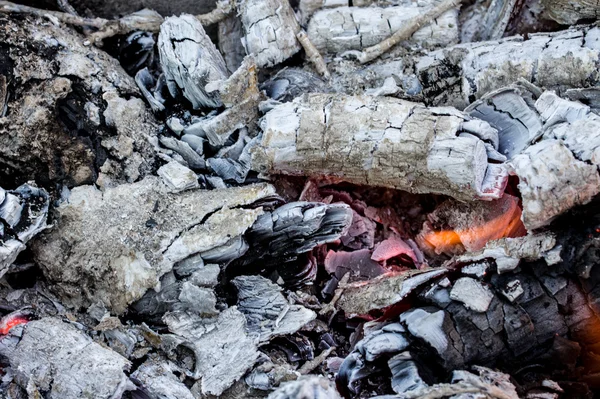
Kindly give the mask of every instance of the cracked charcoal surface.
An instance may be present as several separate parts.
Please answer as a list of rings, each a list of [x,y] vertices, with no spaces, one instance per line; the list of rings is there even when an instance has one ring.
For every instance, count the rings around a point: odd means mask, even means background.
[[[245,34],[243,43],[247,53],[254,56],[259,67],[269,67],[281,63],[299,51],[301,47],[296,38],[296,34],[300,28],[293,11],[288,2],[280,2],[276,0],[240,0],[236,3]]]
[[[68,203],[57,209],[59,217],[53,230],[33,245],[34,254],[54,288],[70,306],[81,307],[100,301],[118,314],[123,312],[128,304],[139,298],[150,288],[156,286],[160,277],[173,268],[174,264],[190,256],[226,244],[230,238],[242,234],[260,214],[260,209],[254,210],[234,209],[238,206],[250,204],[275,193],[270,185],[262,184],[215,191],[191,190],[173,195],[158,178],[148,177],[140,182],[128,185],[124,184],[102,192],[88,185],[73,189]],[[82,283],[95,288],[81,292],[79,288]]]
[[[507,175],[502,165],[489,165],[484,143],[476,136],[459,136],[467,119],[458,110],[427,108],[419,104],[383,97],[308,94],[288,103],[279,105],[266,114],[261,123],[262,138],[256,147],[251,150],[253,169],[270,174],[304,175],[316,178],[326,176],[348,182],[401,189],[415,193],[432,193],[449,195],[460,200],[499,198],[506,182]],[[484,123],[476,134],[490,134],[495,137],[496,132]]]
[[[207,93],[205,86],[212,82],[226,79],[229,74],[223,58],[204,30],[201,23],[191,15],[183,15],[179,17],[168,17],[162,25],[158,39],[158,44],[161,63],[166,79],[170,94],[175,98],[180,91],[185,98],[189,100],[195,109],[202,107],[217,107],[223,104],[216,93]]]
[[[107,349],[92,341],[89,337],[72,325],[54,318],[45,318],[40,320],[32,321],[22,327],[16,328],[10,335],[0,338],[0,355],[7,358],[16,378],[23,387],[31,384],[39,390],[48,392],[51,398],[76,399],[89,396],[108,399],[121,396],[123,392],[136,388],[124,373],[130,368],[130,361],[111,350]]]
[[[433,51],[424,56],[411,60],[402,67],[405,76],[415,75],[422,87],[416,98],[432,105],[451,105],[461,109],[477,99],[490,92],[515,82],[522,78],[541,87],[556,90],[560,93],[572,88],[592,87],[598,84],[599,75],[595,66],[599,58],[598,36],[600,32],[599,28],[585,26],[552,33],[534,33],[525,38],[521,36],[515,36],[494,41],[466,43]]]
[[[310,20],[307,29],[307,34],[318,50],[322,52],[338,53],[348,50],[360,50],[365,47],[373,46],[387,38],[401,27],[403,23],[428,10],[435,4],[432,0],[413,4],[385,8],[373,7],[337,7],[330,9],[322,9],[316,12]],[[451,10],[443,14],[432,23],[421,28],[411,37],[410,41],[422,45],[426,48],[432,48],[443,47],[454,44],[458,41],[458,31],[457,10]]]
[[[146,107],[133,80],[112,57],[93,46],[82,46],[83,37],[72,29],[59,27],[49,22],[30,18],[18,20],[1,16],[0,22],[4,28],[0,34],[0,58],[8,60],[0,71],[11,83],[6,116],[0,119],[0,176],[18,184],[34,178],[40,185],[53,189],[58,185],[71,186],[96,182],[103,185],[135,181],[152,172],[155,166],[154,150],[148,140],[157,134],[158,124]]]

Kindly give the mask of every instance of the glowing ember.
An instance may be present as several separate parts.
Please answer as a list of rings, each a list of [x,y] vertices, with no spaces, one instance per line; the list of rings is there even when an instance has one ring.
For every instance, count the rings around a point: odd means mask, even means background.
[[[419,243],[434,250],[438,254],[443,253],[452,254],[466,250],[475,251],[483,248],[488,241],[506,237],[519,237],[527,234],[527,232],[521,220],[521,210],[516,197],[505,195],[501,200],[485,203],[485,208],[475,208],[470,212],[465,212],[458,219],[453,212],[448,215],[441,211],[437,218],[454,229],[444,230],[433,230],[430,223],[426,223],[419,237]]]
[[[29,320],[29,319],[21,314],[13,314],[6,315],[0,322],[0,336],[7,335],[12,328],[18,325],[22,324],[26,324]]]

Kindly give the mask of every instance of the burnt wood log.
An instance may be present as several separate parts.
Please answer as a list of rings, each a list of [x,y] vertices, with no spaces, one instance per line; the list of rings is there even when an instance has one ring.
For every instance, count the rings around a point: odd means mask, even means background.
[[[301,47],[295,35],[301,30],[292,8],[287,0],[240,0],[236,3],[245,34],[243,41],[247,53],[254,56],[259,67],[269,67],[280,63],[300,51]]]
[[[577,21],[587,19],[598,19],[600,16],[600,6],[597,1],[589,0],[572,0],[568,1],[564,0],[543,0],[541,1],[549,17],[561,24],[568,25],[575,24]]]
[[[79,308],[100,302],[117,314],[124,312],[128,305],[141,297],[150,287],[158,287],[160,277],[171,270],[175,264],[195,255],[226,245],[249,228],[261,213],[261,209],[242,209],[234,207],[250,204],[274,194],[273,187],[263,184],[220,190],[190,190],[175,194],[157,178],[149,177],[137,183],[121,185],[101,192],[91,185],[73,189],[69,202],[58,207],[57,227],[33,245],[36,260],[66,305]],[[81,290],[82,284],[90,289]]]
[[[144,103],[134,81],[121,67],[115,59],[95,47],[82,45],[84,38],[72,29],[59,27],[50,22],[31,17],[19,18],[1,15],[0,22],[4,28],[0,33],[0,67],[1,81],[7,82],[6,111],[0,119],[0,173],[3,179],[10,177],[20,183],[33,179],[45,187],[63,184],[70,186],[93,183],[109,185],[113,182],[134,182],[155,169],[155,151],[149,140],[156,136],[158,125]]]
[[[554,218],[575,206],[589,203],[594,196],[600,192],[600,176],[598,169],[600,158],[597,154],[600,146],[600,117],[588,106],[578,102],[563,99],[551,92],[533,93],[523,88],[516,87],[505,89],[490,93],[466,109],[471,115],[485,120],[499,131],[499,148],[510,160],[508,164],[511,172],[519,177],[519,187],[523,200],[523,222],[528,229],[535,229],[548,225]]]
[[[553,33],[535,33],[524,36],[515,36],[493,41],[466,43],[432,51],[420,56],[398,54],[365,66],[336,61],[330,63],[329,68],[332,72],[332,86],[338,93],[359,94],[370,88],[375,88],[383,84],[385,78],[393,77],[402,90],[397,95],[429,105],[454,106],[460,110],[492,91],[499,89],[523,79],[543,88],[556,91],[560,95],[571,89],[591,88],[598,85],[600,76],[595,66],[600,58],[600,49],[597,44],[600,33],[600,28],[592,26],[580,26]]]
[[[507,176],[504,166],[488,162],[488,148],[493,149],[497,139],[497,132],[482,121],[472,120],[453,108],[427,108],[420,104],[385,97],[351,96],[320,94],[308,94],[288,103],[277,106],[266,115],[261,122],[262,138],[251,151],[253,168],[264,173],[324,177],[361,184],[389,187],[416,193],[433,193],[449,195],[460,200],[493,199],[502,196]]]
[[[96,343],[73,325],[55,318],[44,318],[16,327],[6,336],[0,336],[0,355],[8,360],[9,368],[16,382],[32,396],[41,398],[41,392],[47,392],[50,397],[59,397],[67,399],[75,399],[88,396],[107,399],[121,397],[125,391],[131,391],[137,388],[125,374],[131,365],[129,361],[115,352]]]
[[[319,51],[331,53],[338,53],[349,50],[359,50],[379,43],[401,28],[406,22],[427,11],[435,5],[435,1],[427,1],[417,4],[410,4],[393,7],[382,8],[378,7],[339,7],[317,11],[310,20],[307,31],[309,37]],[[457,10],[453,9],[444,13],[430,24],[422,27],[410,39],[410,43],[422,45],[427,48],[445,47],[458,42],[458,31]]]

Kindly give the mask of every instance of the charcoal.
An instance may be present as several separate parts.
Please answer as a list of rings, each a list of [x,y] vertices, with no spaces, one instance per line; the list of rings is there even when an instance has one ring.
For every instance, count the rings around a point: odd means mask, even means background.
[[[261,123],[262,139],[252,150],[252,168],[262,173],[298,175],[313,177],[332,176],[344,181],[406,190],[415,193],[433,193],[449,195],[459,200],[468,201],[476,198],[489,200],[501,197],[507,180],[507,172],[502,165],[489,163],[483,140],[473,137],[455,137],[463,130],[463,126],[470,118],[453,109],[428,109],[422,105],[384,97],[348,96],[311,93],[298,98],[292,102],[279,105],[265,115]],[[496,136],[497,132],[485,123],[480,123],[481,134]]]
[[[346,204],[333,204],[329,205],[299,201],[289,203],[260,216],[245,236],[252,249],[242,261],[251,263],[254,257],[262,257],[266,255],[275,259],[282,257],[293,257],[310,250],[318,245],[336,240],[346,232],[351,220],[351,210]]]
[[[45,318],[40,320],[32,321],[11,331],[9,335],[0,339],[0,354],[8,360],[11,372],[16,382],[24,388],[31,384],[37,389],[49,393],[50,397],[75,398],[90,396],[107,399],[121,396],[124,392],[134,390],[135,386],[124,373],[131,367],[129,361],[116,353],[97,344],[74,326],[55,318]]]
[[[190,190],[177,194],[169,193],[167,186],[163,185],[158,178],[147,178],[139,183],[123,185],[101,192],[93,187],[85,186],[72,190],[69,203],[60,206],[57,211],[61,221],[58,227],[34,245],[35,256],[49,280],[53,282],[53,288],[67,305],[78,307],[87,306],[100,301],[117,314],[122,313],[130,303],[140,298],[149,288],[157,286],[160,277],[171,270],[174,264],[192,256],[226,244],[231,238],[244,232],[260,214],[260,210],[230,209],[226,208],[251,203],[272,194],[272,186],[259,185],[221,191]],[[83,281],[94,289],[83,291],[79,289]],[[234,217],[237,223],[231,223],[229,217]],[[149,219],[155,220],[153,224],[146,224]],[[81,235],[71,235],[75,230]],[[132,202],[131,198],[139,198]]]
[[[175,193],[199,187],[197,177],[193,171],[177,162],[173,161],[158,169],[157,174],[162,178],[164,183]]]
[[[227,109],[217,115],[210,115],[184,129],[184,133],[192,134],[207,138],[210,144],[217,147],[223,146],[234,132],[245,127],[257,117],[258,107],[259,102],[263,100],[263,95],[258,89],[256,65],[253,57],[247,56],[239,67],[226,81],[225,78],[207,84],[206,89],[216,93]]]
[[[154,79],[148,70],[148,68],[143,68],[138,71],[135,75],[135,81],[139,89],[153,111],[156,112],[165,111],[164,100],[158,94],[158,96],[154,93],[155,89],[155,81]]]
[[[498,273],[504,273],[516,269],[522,260],[534,261],[540,259],[548,254],[555,248],[556,242],[554,235],[547,233],[540,233],[538,234],[530,234],[524,237],[510,238],[504,238],[497,240],[488,242],[483,250],[478,251],[459,256],[448,262],[448,266],[461,263],[472,263],[482,261],[487,259],[493,261],[496,265]]]
[[[395,304],[403,299],[416,288],[430,280],[446,273],[445,269],[390,273],[382,275],[365,283],[350,284],[345,290],[338,303],[339,308],[345,311],[348,315],[357,314],[365,314],[374,309],[380,309]]]
[[[341,399],[334,386],[324,377],[312,375],[300,377],[297,381],[291,381],[283,384],[268,396],[268,399],[337,399]]]
[[[600,11],[595,4],[581,0],[575,0],[571,2],[567,2],[563,0],[544,0],[541,2],[549,17],[561,24],[569,25],[574,24],[580,20],[597,19],[599,15]]]
[[[238,10],[244,31],[243,43],[247,53],[255,56],[258,67],[269,67],[280,63],[298,52],[301,47],[296,38],[296,34],[300,29],[292,8],[287,0],[240,0],[237,5]]]
[[[493,294],[483,285],[478,281],[474,279],[466,277],[464,277],[457,280],[454,284],[450,293],[450,299],[464,303],[466,307],[477,312],[486,312],[488,309],[493,298]]]
[[[181,92],[186,99],[190,101],[195,109],[202,107],[211,107],[215,108],[221,106],[222,102],[217,94],[207,92],[206,85],[212,82],[226,79],[229,74],[224,60],[204,30],[201,23],[194,16],[185,14],[179,17],[166,18],[161,26],[158,43],[161,65],[165,75],[169,91],[174,98]]]
[[[151,335],[153,344],[163,350],[171,360],[181,368],[188,377],[198,380],[190,391],[205,395],[220,395],[230,387],[250,369],[257,359],[259,354],[255,340],[246,335],[246,323],[244,315],[234,307],[230,307],[214,317],[202,317],[196,312],[177,311],[168,313],[164,318],[172,334],[159,335],[148,330],[146,335]],[[235,352],[235,358],[228,355]]]
[[[181,137],[181,141],[182,141],[188,144],[198,155],[203,156],[204,154],[204,146],[205,140],[201,137],[195,135],[189,134],[185,134]]]
[[[37,234],[47,228],[46,222],[50,199],[46,191],[29,184],[24,184],[13,190],[4,190],[0,186],[0,278],[5,274],[21,252],[26,248],[26,244]]]
[[[37,18],[13,18],[2,15],[0,24],[6,28],[0,35],[0,46],[2,50],[0,74],[8,79],[11,89],[5,103],[7,114],[0,122],[1,135],[0,158],[3,180],[11,175],[23,182],[32,180],[49,190],[95,183],[101,186],[136,181],[153,172],[156,166],[156,154],[151,141],[156,137],[159,127],[157,121],[145,104],[134,80],[122,68],[117,60],[93,46],[83,46],[84,38],[76,31],[61,24],[49,24]]]
[[[339,281],[346,273],[350,273],[349,281],[351,282],[368,280],[376,277],[388,271],[378,263],[371,259],[371,251],[365,249],[351,252],[340,251],[336,252],[332,250],[329,251],[324,261],[325,270],[334,275]]]
[[[432,1],[424,1],[417,4],[411,3],[394,7],[339,7],[317,11],[311,18],[307,28],[307,34],[318,50],[333,53],[337,53],[348,50],[361,50],[366,47],[373,46],[387,38],[392,33],[400,29],[405,22],[434,7],[436,3]],[[454,9],[446,12],[433,23],[422,27],[411,38],[411,43],[417,43],[427,48],[448,46],[457,42],[458,36],[457,10]]]
[[[136,75],[136,72],[141,69],[145,65],[149,65],[153,62],[155,41],[151,32],[137,31],[128,35],[125,39],[121,41],[119,51],[119,61],[126,71],[131,75]]]
[[[284,68],[260,86],[261,89],[266,91],[267,95],[272,99],[282,102],[288,102],[301,95],[307,93],[316,92],[325,93],[330,90],[324,81],[316,75],[303,69],[295,68]]]
[[[160,138],[160,143],[167,148],[172,150],[181,156],[189,168],[196,170],[202,170],[206,169],[206,163],[202,156],[192,149],[192,147],[187,143],[181,140],[172,137],[162,136]]]
[[[388,365],[392,373],[392,388],[396,393],[401,394],[407,392],[425,388],[427,385],[420,376],[418,369],[413,360],[409,352],[403,352],[394,356],[388,361]]]
[[[397,353],[408,347],[409,341],[399,332],[386,330],[387,326],[380,330],[369,335],[363,340],[356,345],[355,349],[363,355],[367,361],[372,362],[377,358],[386,353]]]
[[[281,292],[281,288],[260,276],[238,276],[232,282],[238,290],[238,309],[246,316],[248,330],[250,334],[259,336],[260,342],[269,341],[273,336],[291,334],[296,332],[310,321],[316,318],[316,313],[299,305],[290,305]]]
[[[177,371],[170,363],[156,359],[152,359],[143,363],[132,375],[132,379],[136,379],[150,395],[158,399],[195,399],[190,391],[176,376],[172,371]]]
[[[488,93],[523,79],[536,85],[560,92],[574,88],[584,88],[596,86],[599,76],[593,66],[597,61],[599,53],[594,42],[600,29],[592,26],[584,26],[551,33],[536,33],[525,36],[516,36],[484,42],[466,43],[433,51],[426,55],[412,60],[410,67],[406,68],[408,74],[416,76],[422,87],[419,98],[429,105],[451,105],[461,109]],[[573,64],[566,63],[567,59],[578,60]],[[565,65],[574,65],[573,69],[565,70]],[[469,81],[473,84],[463,85],[461,81]],[[518,68],[509,67],[518,64]]]
[[[543,125],[540,117],[536,111],[527,103],[522,95],[522,90],[512,88],[502,88],[495,92],[489,93],[481,99],[475,102],[465,109],[470,115],[486,121],[492,126],[497,129],[499,142],[498,151],[510,159],[525,149],[533,140],[541,135]]]
[[[242,24],[240,18],[236,15],[231,15],[219,23],[218,28],[218,46],[220,51],[223,56],[228,69],[232,73],[239,68],[246,54],[242,41],[244,34]]]

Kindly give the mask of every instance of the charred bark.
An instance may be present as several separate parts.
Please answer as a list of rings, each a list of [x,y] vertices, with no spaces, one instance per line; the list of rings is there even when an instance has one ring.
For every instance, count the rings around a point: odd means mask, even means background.
[[[485,140],[493,147],[497,141],[497,132],[481,121],[470,120],[456,110],[449,108],[427,108],[419,104],[383,97],[356,97],[320,94],[310,94],[278,106],[267,114],[262,121],[263,137],[252,151],[253,167],[263,173],[326,177],[354,183],[396,188],[416,193],[435,193],[448,195],[463,200],[499,198],[502,194],[507,175],[503,166],[489,162]]]
[[[58,208],[57,228],[33,244],[35,256],[49,280],[53,282],[53,289],[61,295],[67,305],[78,308],[101,302],[117,314],[123,313],[128,305],[141,297],[149,288],[158,286],[160,277],[171,270],[175,264],[192,256],[227,244],[231,239],[240,235],[251,225],[261,212],[257,210],[235,209],[239,205],[249,204],[273,194],[272,186],[260,185],[214,191],[192,190],[174,194],[158,179],[149,177],[138,183],[119,186],[102,192],[91,186],[86,186],[74,189],[69,202]],[[82,284],[90,288],[81,291]]]
[[[374,7],[340,7],[318,11],[311,17],[307,30],[308,36],[318,50],[333,53],[337,53],[349,50],[361,50],[366,47],[375,45],[389,37],[398,30],[408,21],[432,8],[435,2],[429,1],[423,3],[384,8]],[[411,44],[418,44],[428,48],[444,47],[456,43],[458,39],[457,16],[459,12],[455,9],[446,12],[432,23],[419,29],[410,39]]]

